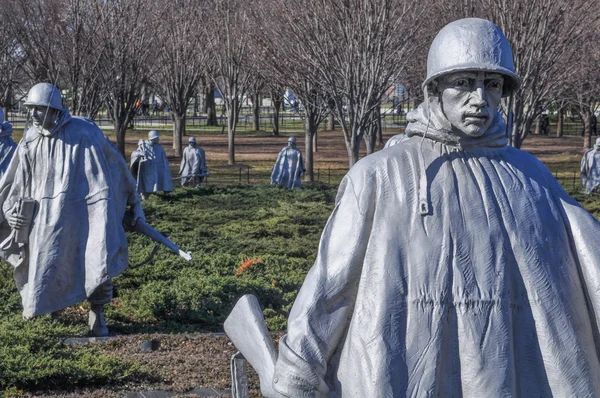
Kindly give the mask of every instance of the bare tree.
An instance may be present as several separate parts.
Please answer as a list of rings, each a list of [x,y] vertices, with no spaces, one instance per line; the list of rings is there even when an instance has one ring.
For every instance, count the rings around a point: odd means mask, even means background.
[[[24,55],[21,50],[11,25],[9,24],[0,24],[0,69],[2,72],[0,75],[0,107],[4,108],[4,117],[8,119],[8,111],[16,102],[16,92],[21,84],[24,80],[23,63],[24,65]]]
[[[159,0],[160,7],[163,11],[159,15],[158,22],[155,28],[158,42],[155,47],[156,61],[152,66],[151,83],[165,103],[169,106],[174,121],[173,134],[173,146],[176,156],[182,156],[182,138],[185,134],[186,120],[188,106],[196,94],[202,76],[205,71],[207,52],[203,51],[204,37],[204,30],[196,28],[197,21],[201,19],[204,12],[203,7],[204,3],[193,0]]]
[[[106,102],[109,115],[113,122],[119,150],[124,154],[126,130],[135,115],[137,100],[141,98],[142,89],[148,80],[150,55],[154,55],[155,33],[153,11],[159,9],[149,0],[106,0],[109,9],[107,17],[99,32],[103,48],[103,55],[100,65],[103,81],[106,85]]]
[[[235,161],[235,134],[242,102],[248,88],[248,82],[251,75],[247,72],[246,61],[248,46],[248,18],[246,12],[247,2],[240,0],[209,0],[210,15],[206,18],[212,22],[204,26],[205,34],[208,39],[206,49],[210,54],[213,64],[213,70],[211,77],[215,85],[219,90],[227,112],[228,140],[228,164],[233,165]]]

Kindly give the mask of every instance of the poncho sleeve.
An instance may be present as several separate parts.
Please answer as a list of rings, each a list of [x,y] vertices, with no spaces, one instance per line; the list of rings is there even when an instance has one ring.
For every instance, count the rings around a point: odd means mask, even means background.
[[[335,208],[326,225],[321,238],[318,255],[301,288],[291,311],[288,323],[288,334],[281,338],[273,385],[274,390],[282,396],[329,396],[329,387],[325,381],[328,362],[345,337],[353,312],[366,249],[371,235],[373,207],[371,203],[369,190],[357,191],[350,177],[346,176],[340,185]]]

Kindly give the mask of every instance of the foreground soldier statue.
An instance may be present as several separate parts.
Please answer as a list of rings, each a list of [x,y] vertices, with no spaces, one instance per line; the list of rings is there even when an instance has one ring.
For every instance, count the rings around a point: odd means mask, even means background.
[[[205,150],[197,146],[195,137],[189,137],[188,141],[189,145],[184,150],[179,172],[181,180],[182,186],[188,185],[193,183],[195,187],[199,187],[204,177],[208,175],[206,164]]]
[[[582,185],[585,189],[586,194],[590,194],[600,186],[600,138],[598,138],[593,148],[585,152],[581,162],[581,181]]]
[[[292,135],[288,140],[288,146],[283,148],[280,152],[273,167],[271,177],[271,184],[276,184],[288,188],[302,188],[301,177],[305,173],[304,164],[301,152],[296,147],[296,138]]]
[[[148,132],[148,141],[139,141],[137,150],[132,152],[130,165],[132,172],[136,178],[137,182],[137,190],[140,194],[142,199],[146,199],[151,194],[158,191],[169,192],[173,190],[171,173],[167,158],[164,150],[159,143],[159,133],[155,130]]]
[[[408,115],[407,139],[359,161],[342,181],[333,212],[323,232],[316,262],[309,272],[290,313],[287,334],[280,339],[277,362],[268,337],[260,328],[260,313],[251,321],[247,316],[256,305],[244,295],[225,323],[225,330],[239,350],[259,372],[263,394],[270,397],[441,397],[585,397],[600,396],[600,244],[600,223],[565,192],[544,165],[530,154],[507,145],[506,128],[498,111],[501,97],[509,94],[521,84],[514,70],[510,46],[501,31],[491,22],[479,19],[463,19],[449,24],[436,35],[429,52],[424,88],[426,101]],[[250,342],[248,336],[263,336]]]
[[[72,117],[63,106],[60,91],[50,83],[40,83],[30,89],[25,104],[30,110],[34,125],[26,131],[6,172],[0,181],[0,239],[1,243],[0,256],[15,266],[14,277],[22,298],[24,318],[28,318],[57,311],[87,298],[91,305],[89,320],[92,333],[97,336],[108,335],[108,330],[104,321],[103,306],[112,300],[112,278],[124,271],[128,264],[127,242],[122,222],[127,206],[132,206],[133,223],[144,222],[144,215],[139,198],[135,190],[135,183],[122,156],[94,124],[84,119]]]
[[[4,119],[4,112],[0,109],[0,177],[2,176],[8,167],[17,146],[17,145],[12,138],[13,131],[12,126],[9,122],[2,122]]]

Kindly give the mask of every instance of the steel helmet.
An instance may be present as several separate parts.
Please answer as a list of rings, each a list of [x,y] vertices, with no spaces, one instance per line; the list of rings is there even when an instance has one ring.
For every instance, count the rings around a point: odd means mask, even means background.
[[[288,139],[288,142],[294,143],[295,145],[296,141],[296,138],[294,136],[290,136]]]
[[[196,143],[196,138],[192,136],[190,138],[189,136],[188,142],[191,143]]]
[[[505,76],[504,95],[508,94],[520,86],[520,78],[515,72],[511,48],[509,43],[502,31],[493,23],[487,20],[476,18],[465,18],[450,23],[440,30],[432,42],[428,55],[427,64],[427,77],[423,84],[423,89],[433,80],[443,75],[459,71],[483,71],[500,73]]]
[[[24,105],[29,106],[39,106],[50,107],[62,111],[67,111],[62,105],[62,96],[58,88],[48,83],[38,83],[32,87],[29,91]]]
[[[148,139],[151,140],[156,139],[154,138],[159,138],[159,135],[158,131],[155,130],[151,130],[148,134]]]

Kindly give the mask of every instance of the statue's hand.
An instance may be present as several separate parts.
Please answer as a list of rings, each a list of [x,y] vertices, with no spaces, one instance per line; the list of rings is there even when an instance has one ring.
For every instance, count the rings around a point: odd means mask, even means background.
[[[24,227],[26,219],[21,215],[19,215],[16,209],[17,208],[13,208],[9,214],[8,213],[7,221],[9,225],[12,229],[18,230]]]
[[[141,220],[145,221],[145,216],[143,210],[141,201],[138,200],[133,206],[132,212],[133,214],[132,221],[131,225],[133,226],[139,221],[137,220]]]

